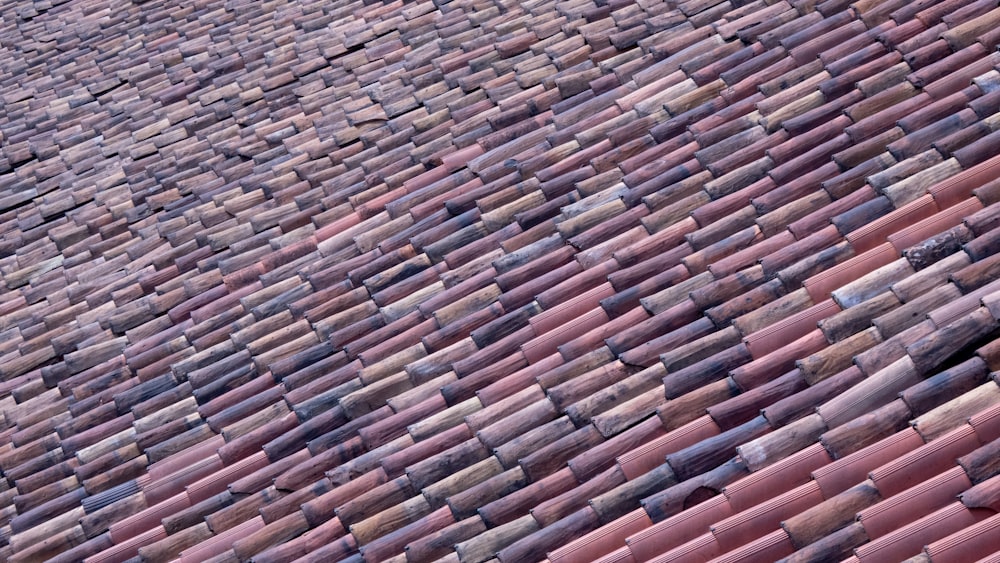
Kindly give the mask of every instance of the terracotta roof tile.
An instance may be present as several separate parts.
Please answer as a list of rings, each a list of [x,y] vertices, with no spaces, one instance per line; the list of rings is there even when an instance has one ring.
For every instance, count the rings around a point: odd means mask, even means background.
[[[883,556],[894,557],[906,557],[917,553],[923,547],[915,544],[935,540],[975,523],[979,518],[959,503],[955,503],[932,513],[913,523],[898,529],[883,538],[876,539],[870,543],[859,547],[854,551],[860,560]],[[922,532],[931,534],[916,541],[913,535]],[[895,545],[889,547],[890,542]]]
[[[991,555],[992,547],[985,545],[978,538],[996,525],[996,518],[990,518],[927,546],[924,551],[930,557],[944,558],[953,556],[974,558],[979,557],[985,557]]]

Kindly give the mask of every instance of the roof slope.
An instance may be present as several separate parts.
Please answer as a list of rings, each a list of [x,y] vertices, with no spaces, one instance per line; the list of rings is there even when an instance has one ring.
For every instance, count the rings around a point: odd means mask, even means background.
[[[0,557],[10,561],[480,561],[893,560],[996,560],[1000,480],[1000,280],[1000,8],[995,0],[561,1],[449,0],[415,2],[24,0],[0,7],[0,377]]]

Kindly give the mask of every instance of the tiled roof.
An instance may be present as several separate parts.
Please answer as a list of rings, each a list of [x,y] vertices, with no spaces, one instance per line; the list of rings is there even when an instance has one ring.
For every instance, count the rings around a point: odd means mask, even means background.
[[[650,0],[239,1],[18,0],[0,7],[0,413],[0,559],[15,561],[548,561],[832,560],[997,561],[1000,483],[1000,11],[996,0]]]

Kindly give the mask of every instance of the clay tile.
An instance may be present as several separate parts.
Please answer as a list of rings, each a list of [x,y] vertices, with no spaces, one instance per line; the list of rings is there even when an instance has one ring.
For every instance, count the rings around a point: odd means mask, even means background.
[[[886,291],[849,308],[835,314],[820,322],[820,328],[831,342],[837,342],[855,334],[870,326],[874,318],[887,313],[901,306],[898,298],[890,292]]]
[[[748,336],[792,315],[808,309],[814,304],[805,288],[787,293],[779,280],[773,280],[737,298],[741,300],[753,303],[756,307],[732,320],[732,324],[743,334]],[[719,317],[717,311],[709,311],[707,315],[716,320],[716,324],[723,325],[727,319]],[[725,312],[726,303],[718,308]],[[769,348],[765,346],[764,351]]]
[[[997,252],[997,240],[1000,233],[995,232],[997,229],[991,229],[979,235],[974,239],[965,244],[963,248],[970,257],[976,262],[985,261],[984,259],[988,259]],[[988,214],[992,214],[992,210]]]
[[[1000,60],[994,52],[982,58],[973,61],[957,71],[951,72],[925,86],[924,90],[937,99],[943,100],[959,93],[966,93],[973,99],[980,96],[983,91],[979,86],[979,82],[974,82],[974,80],[983,74],[991,71]],[[983,104],[988,106],[991,102],[984,100]],[[971,48],[971,46],[961,50],[964,51]],[[973,87],[968,85],[973,82]],[[980,106],[977,104],[973,109]]]
[[[865,543],[868,539],[860,523],[852,523],[831,532],[802,547],[783,561],[794,562],[807,561],[821,554],[828,554],[842,560],[851,560],[852,553],[854,548]],[[794,532],[790,531],[793,541],[797,540]]]
[[[406,475],[380,485],[347,501],[336,509],[337,518],[347,527],[371,517],[385,510],[404,502],[413,497],[414,491]]]
[[[840,11],[834,15],[830,15],[813,25],[782,40],[781,44],[788,49],[800,64],[804,64],[820,52],[854,35],[861,30],[848,26],[852,16],[847,11]]]
[[[949,431],[957,424],[961,423],[964,419],[958,413],[977,412],[987,407],[992,401],[996,400],[997,388],[992,383],[988,382],[954,398],[917,418],[915,423],[919,432],[927,439],[933,439]]]
[[[993,535],[997,526],[1000,522],[1000,517],[994,516],[955,533],[929,544],[924,548],[927,555],[938,560],[945,560],[951,558],[973,560],[982,560],[994,553],[995,546],[990,545],[989,537]]]
[[[789,490],[793,487],[803,484],[811,478],[811,472],[829,462],[830,458],[822,446],[816,443],[769,466],[761,469],[727,486],[724,491],[734,510],[743,511],[763,502],[774,496],[776,492]]]
[[[844,364],[844,360],[838,358],[837,363],[828,366],[825,351],[838,346],[834,345],[797,363],[804,379],[811,384],[809,388],[765,407],[762,412],[774,426],[780,427],[813,410],[817,404],[829,399],[857,383],[864,376],[857,367],[849,365],[835,374],[827,371]],[[851,352],[852,339],[841,341],[847,350]],[[834,357],[839,356],[840,351],[829,354]],[[866,333],[860,333],[858,340],[863,339]],[[849,362],[850,356],[845,358]]]
[[[996,321],[985,307],[962,315],[934,315],[930,317],[940,329],[907,346],[907,352],[912,358],[917,369],[922,373],[926,373],[957,352],[956,343],[950,339],[962,338],[964,342],[974,342],[982,337],[994,328]],[[943,307],[934,311],[942,311]]]
[[[190,506],[190,500],[186,494],[182,492],[160,503],[155,504],[133,515],[113,523],[110,527],[109,531],[114,541],[123,541],[138,534],[145,532],[157,526],[164,517],[169,516]]]
[[[939,23],[901,45],[900,50],[904,52],[906,62],[914,69],[918,69],[943,59],[951,54],[950,48],[945,40],[939,38],[941,33],[947,29],[947,24]]]
[[[451,547],[457,543],[471,538],[485,531],[486,529],[481,518],[474,516],[447,526],[439,530],[425,534],[421,537],[408,543],[405,548],[407,555],[417,560],[429,560],[437,556],[443,556],[453,552]]]
[[[899,14],[914,17],[928,25],[934,25],[940,22],[942,17],[961,7],[966,3],[950,1],[934,6],[915,6]]]
[[[981,308],[992,313],[993,217],[953,210],[964,221],[915,240],[912,217],[885,233],[917,272],[890,286],[906,313],[932,318],[920,323],[880,314],[875,326],[806,357],[795,374],[818,385],[780,400],[765,416],[774,433],[749,441],[725,445],[690,452],[696,468],[659,464],[627,483],[613,461],[710,411],[723,419],[744,420],[765,392],[764,360],[779,357],[732,339],[819,302],[857,273],[822,291],[780,297],[859,251],[839,238],[889,214],[944,175],[960,180],[930,187],[942,210],[964,202],[974,189],[989,204],[995,56],[982,50],[994,42],[995,4],[952,0],[932,5],[843,0],[740,5],[690,0],[675,7],[615,1],[504,16],[495,6],[472,12],[393,4],[370,6],[365,18],[337,23],[335,13],[302,21],[306,33],[334,23],[335,41],[321,47],[263,44],[282,33],[280,21],[237,53],[224,44],[214,60],[187,59],[210,42],[167,34],[134,60],[130,84],[87,70],[83,90],[60,102],[73,111],[103,100],[126,105],[159,88],[164,114],[97,114],[56,124],[50,102],[71,84],[38,71],[19,92],[6,93],[9,187],[30,176],[36,187],[7,197],[9,276],[21,292],[0,307],[20,336],[0,350],[10,365],[7,451],[0,460],[23,494],[11,490],[13,537],[0,558],[190,557],[214,560],[361,560],[536,558],[634,507],[641,496],[652,519],[678,513],[755,467],[809,445],[825,423],[806,410],[911,352],[928,371],[955,354],[933,345],[933,333]],[[916,431],[933,438],[996,400],[981,366],[993,364],[992,342],[976,340],[977,355],[903,391],[903,396],[824,433],[822,443],[837,458],[896,430],[917,414]],[[147,504],[186,490],[203,501],[160,520],[165,524],[115,547],[100,529],[139,510],[134,500],[114,502],[40,544],[28,540],[77,518],[80,491],[97,493],[82,507],[93,509],[128,491],[107,487],[142,470],[135,482]],[[427,490],[365,516],[350,535],[334,511],[407,469]],[[764,239],[743,251],[701,252],[731,233],[730,213],[753,199]],[[775,530],[739,552],[774,559],[801,537]],[[257,30],[254,10],[204,17],[244,39]],[[860,524],[817,541],[841,556],[868,539]],[[119,172],[90,170],[128,142],[131,159]],[[209,84],[212,73],[261,79],[251,90]],[[987,410],[969,423],[980,442],[995,433]],[[185,56],[170,84],[155,69],[178,52]],[[849,306],[843,336],[876,312]],[[435,439],[458,416],[468,423],[446,446]],[[640,559],[618,539],[601,551],[616,559]],[[67,470],[85,486],[37,504],[66,483]],[[602,293],[581,310],[565,305],[591,289]],[[37,26],[44,6],[18,12],[26,26]],[[51,449],[53,428],[80,460]],[[576,216],[612,195],[626,204]],[[538,242],[559,231],[573,244],[561,248]],[[35,45],[45,55],[64,39],[58,34]],[[934,147],[950,161],[911,159]],[[707,523],[662,549],[672,549],[706,531]],[[727,558],[713,535],[697,545]],[[451,478],[431,467],[446,450]],[[105,131],[104,155],[85,133]],[[115,333],[114,351],[98,342],[103,329]],[[729,371],[752,390],[738,399]],[[568,311],[591,318],[570,332]],[[241,540],[225,535],[241,525],[252,527]],[[101,29],[111,39],[125,13]],[[686,264],[722,279],[691,277]],[[499,452],[490,457],[471,428]],[[822,169],[796,182],[803,166]],[[53,245],[63,256],[38,261]],[[103,70],[128,67],[112,56]],[[131,185],[133,200],[115,195]]]
[[[496,276],[496,284],[509,296],[500,300],[506,308],[511,309],[523,306],[531,301],[538,289],[538,284],[536,280],[545,279],[547,284],[552,285],[582,270],[580,265],[571,259],[574,251],[569,247],[563,247],[539,258]]]
[[[880,75],[882,73],[890,73],[897,68],[902,59],[901,55],[895,51],[883,54],[885,48],[878,44],[873,44],[855,54],[862,55],[870,53],[879,56],[857,66],[851,65],[851,61],[847,59],[826,65],[827,70],[835,77],[824,81],[819,84],[819,89],[828,99],[848,93],[860,81],[876,82],[888,78]]]
[[[721,159],[730,155],[739,150],[744,149],[763,139],[768,138],[765,131],[761,126],[752,127],[740,132],[729,138],[703,148],[694,153],[695,158],[702,164],[702,166],[707,168],[713,163]],[[712,169],[713,174],[717,176],[722,175]]]
[[[625,453],[637,446],[663,435],[666,431],[657,417],[651,417],[596,445],[574,457],[566,462],[574,475],[581,480],[585,480],[610,467],[614,464],[617,456]]]
[[[620,355],[621,360],[627,364],[632,365],[649,367],[655,365],[660,365],[656,361],[662,353],[669,352],[707,335],[715,330],[715,326],[708,318],[702,317],[690,323],[639,345]]]
[[[347,560],[352,554],[356,555],[358,548],[358,544],[355,538],[350,534],[336,538],[332,538],[333,541],[324,544],[320,547],[311,550],[302,557],[308,561],[339,560]]]
[[[1000,432],[997,431],[996,424],[998,417],[998,409],[994,406],[985,409],[971,417],[969,422],[973,427],[983,443],[995,439],[995,436],[1000,436]]]
[[[569,320],[581,316],[594,307],[603,299],[613,294],[613,289],[610,283],[606,282],[592,289],[580,293],[568,300],[560,302],[553,307],[529,319],[530,324],[535,328],[535,332],[540,335],[554,329]]]
[[[988,161],[993,156],[989,147],[994,146],[998,137],[994,132],[987,135],[953,151],[954,158],[964,167],[971,167],[977,164]]]
[[[676,134],[646,148],[640,152],[618,163],[618,167],[624,174],[622,181],[631,188],[635,188],[654,179],[656,175],[671,171],[675,174],[683,174],[685,169],[697,165],[697,161],[692,158],[695,151],[699,148],[698,143],[694,142],[691,133],[677,130]],[[646,193],[650,193],[666,184],[660,183],[647,189]],[[674,178],[670,181],[677,181],[692,172],[688,172],[679,178]]]
[[[966,225],[958,225],[944,231],[938,235],[930,237],[905,249],[903,254],[916,270],[924,269],[949,255],[954,256],[962,246],[973,238],[974,234]]]
[[[873,470],[870,475],[884,497],[891,496],[920,483],[941,472],[954,467],[954,460],[977,447],[979,443],[972,428],[967,425],[963,425],[915,450],[911,451],[880,467]],[[915,459],[922,459],[919,470],[907,465]],[[960,477],[964,478],[964,471]]]
[[[763,10],[759,10],[735,19],[729,20],[719,28],[720,35],[727,39],[738,33],[745,42],[749,42],[757,36],[790,20],[798,14],[789,14],[790,6],[780,3]]]
[[[825,499],[834,496],[865,480],[869,472],[884,464],[918,448],[924,444],[918,433],[909,428],[852,452],[845,452],[831,463],[815,470],[812,475],[823,491]]]
[[[821,189],[816,190],[802,195],[768,212],[757,220],[757,224],[767,236],[780,236],[780,233],[800,218],[824,207],[831,203],[831,199],[826,191]],[[789,229],[797,239],[803,238],[804,234],[800,231],[796,232]],[[813,226],[810,233],[818,231],[825,221],[821,220],[821,224]],[[779,203],[780,199],[774,202]]]
[[[982,359],[975,357],[943,371],[904,392],[901,397],[910,405],[912,412],[919,415],[927,412],[945,402],[970,390],[986,381],[988,369]],[[930,392],[931,387],[935,388],[934,393]]]
[[[977,349],[976,354],[985,361],[988,367],[992,370],[997,364],[997,360],[998,348],[1000,348],[1000,343],[993,341]]]
[[[917,52],[912,53],[920,68],[910,75],[909,79],[915,86],[924,87],[949,74],[956,74],[963,78],[960,88],[966,86],[973,77],[990,70],[990,64],[982,65],[978,64],[982,58],[987,55],[987,51],[980,43],[972,43],[940,59],[925,65],[918,64],[924,62]],[[939,41],[945,41],[945,46],[940,50],[946,53],[950,48],[946,40],[956,41],[958,35],[952,34]],[[934,42],[934,46],[940,45],[940,42]]]
[[[565,468],[537,482],[523,487],[491,502],[486,503],[479,508],[479,513],[485,522],[495,526],[510,522],[530,508],[547,499],[572,489],[577,486],[577,482],[569,468]]]
[[[654,558],[657,563],[667,563],[699,559],[707,561],[711,560],[724,553],[712,533],[705,533],[678,546]]]
[[[879,246],[872,248],[803,281],[803,286],[814,301],[821,301],[832,294],[834,290],[872,271],[893,261],[898,254],[890,243],[885,243]]]
[[[997,216],[998,211],[997,206],[991,205],[975,212],[966,217],[963,221],[973,234],[980,236],[989,235],[992,230],[998,225],[998,220]]]
[[[661,464],[660,466],[634,480],[624,482],[615,486],[588,501],[603,521],[607,522],[619,518],[640,504],[641,500],[651,494],[678,484],[676,477],[667,464]]]
[[[647,205],[654,210],[669,204],[694,191],[694,180],[684,181],[693,176],[707,178],[697,160],[692,158],[697,142],[689,143],[647,164],[635,162],[648,157],[645,153],[655,151],[657,147],[661,152],[670,145],[661,144],[630,159],[621,163],[619,167],[625,174],[621,181],[630,188],[624,197],[626,205],[632,206],[639,201],[658,193]]]
[[[599,364],[580,373],[575,370],[580,369],[569,362],[561,367],[570,369],[558,369],[548,373],[557,374],[572,378],[562,382],[555,380],[544,380],[540,378],[542,385],[551,385],[547,390],[548,396],[557,407],[566,407],[586,398],[601,389],[603,384],[612,384],[624,379],[637,370],[629,367],[618,361],[605,365]]]
[[[935,325],[929,319],[920,319],[917,323],[886,339],[869,349],[861,352],[855,356],[854,363],[866,374],[871,374],[883,368],[906,354],[905,347],[923,337],[935,331]]]
[[[617,462],[627,479],[633,479],[648,472],[661,464],[664,456],[696,443],[706,438],[717,435],[719,431],[718,427],[711,418],[706,415],[695,420],[624,454],[618,458]]]
[[[836,313],[840,313],[840,308],[831,300],[826,300],[817,304],[794,313],[750,333],[744,339],[748,349],[755,359],[760,359],[783,346],[796,336],[805,332],[809,334],[816,327],[818,322]],[[739,325],[744,326],[745,322]]]
[[[664,307],[660,311],[660,306],[666,304],[658,294],[642,299],[648,311],[651,307],[657,311],[654,315],[634,326],[606,340],[607,345],[615,354],[619,355],[641,344],[680,328],[686,324],[692,322],[698,318],[697,309],[691,301],[687,299],[671,306]],[[677,286],[696,287],[687,280]]]
[[[871,411],[889,402],[897,393],[919,381],[919,375],[912,361],[906,356],[873,374],[847,391],[819,407],[817,411],[831,428],[838,426],[857,416]]]
[[[693,210],[690,215],[697,223],[713,231],[706,231],[707,234],[723,227],[712,227],[719,221],[729,217],[742,210],[744,214],[750,211],[746,204],[753,198],[768,192],[776,187],[775,183],[769,177],[765,177],[747,186],[729,194],[721,194],[715,199]],[[717,242],[711,238],[706,241]]]
[[[688,245],[677,246],[686,234],[696,229],[697,225],[693,219],[689,218],[615,252],[613,256],[622,268],[608,274],[608,280],[619,294],[615,297],[605,300],[602,304],[610,300],[632,302],[646,295],[633,296],[632,292],[650,293],[663,290],[670,284],[680,282],[689,277],[689,271],[678,261],[689,252]],[[629,290],[635,283],[640,285]]]
[[[957,26],[973,19],[982,14],[989,12],[994,7],[984,2],[974,2],[967,5],[958,6],[952,11],[942,16],[941,20],[951,27]]]
[[[626,479],[617,467],[612,467],[578,486],[535,505],[531,512],[536,521],[546,526],[551,526],[589,504],[593,507],[594,511],[599,511],[601,505],[600,500],[604,495],[620,486],[627,486]],[[612,494],[612,502],[622,496]],[[619,514],[610,518],[616,518]]]
[[[925,317],[926,311],[935,309],[961,297],[961,292],[952,284],[944,284],[933,288],[908,301],[904,305],[872,319],[872,323],[877,329],[882,338],[890,338],[920,323]],[[899,297],[899,292],[894,293]]]
[[[932,147],[947,146],[943,144],[937,145],[939,141],[962,131],[978,122],[978,117],[973,109],[967,108],[943,117],[936,121],[903,136],[902,129],[889,142],[884,144],[898,161],[915,155]]]
[[[890,497],[887,492],[882,494],[886,499],[859,512],[858,517],[870,538],[877,538],[909,522],[920,515],[929,513],[950,503],[957,494],[971,487],[971,483],[962,468],[956,466],[938,475]]]
[[[702,119],[712,115],[726,106],[726,102],[720,95],[710,100],[674,116],[651,127],[649,132],[653,139],[659,142],[672,138],[685,132],[685,128],[697,122]]]
[[[706,146],[716,143],[735,133],[757,125],[757,119],[756,104],[764,98],[763,93],[759,93],[733,103],[698,121],[689,125],[688,129],[699,145]]]
[[[73,546],[67,546],[63,550],[49,559],[55,563],[65,563],[76,560],[83,560],[106,551],[111,553],[112,543],[107,532],[93,537]],[[156,535],[151,533],[151,537]]]
[[[508,469],[524,457],[541,448],[543,443],[550,440],[554,442],[572,433],[573,427],[568,417],[561,417],[554,420],[539,424],[537,428],[528,430],[504,443],[493,448],[493,455]]]
[[[567,539],[578,537],[600,526],[595,510],[588,506],[565,517],[557,522],[518,540],[497,552],[497,558],[501,561],[520,561],[534,559],[540,559],[549,551],[563,544]],[[600,547],[594,551],[604,551]]]
[[[162,540],[167,536],[161,525],[147,531],[129,538],[87,558],[87,561],[120,560],[125,560],[137,554],[140,547],[147,544]]]
[[[835,226],[828,225],[801,239],[796,241],[761,258],[760,262],[766,275],[776,275],[785,287],[799,287],[806,278],[831,265],[850,258],[853,252],[848,243],[844,241]]]
[[[701,274],[711,266],[738,252],[742,249],[754,246],[755,241],[765,245],[767,241],[761,242],[764,236],[759,227],[753,225],[735,232],[723,239],[685,257],[681,261],[691,272]],[[727,268],[717,268],[726,273],[716,274],[720,277],[728,274]],[[741,264],[749,260],[743,258],[736,263]]]
[[[788,534],[782,528],[763,536],[729,552],[716,559],[721,562],[742,561],[750,558],[777,559],[795,552],[795,548]]]
[[[816,441],[826,429],[821,417],[817,414],[810,414],[779,428],[774,432],[762,436],[738,447],[739,456],[747,465],[748,469],[755,470],[765,467],[784,457],[816,445]],[[794,459],[793,455],[787,459]]]
[[[870,29],[867,33],[859,35],[819,54],[819,58],[830,73],[836,76],[854,67],[870,61],[886,52],[886,47],[881,43],[876,41],[876,38],[895,27],[895,22],[885,25],[880,25]]]
[[[761,124],[770,132],[775,132],[784,126],[785,121],[826,105],[822,93],[816,90],[817,85],[831,76],[824,70],[822,61],[816,60],[808,64],[800,66],[759,86],[761,92],[768,94],[767,98],[757,103],[757,108],[762,115]],[[803,132],[805,129],[793,127],[789,132]],[[814,115],[825,113],[829,108],[817,111]],[[810,121],[810,119],[800,120],[800,125]]]
[[[724,495],[717,495],[704,502],[699,503],[677,515],[662,521],[628,538],[627,543],[635,556],[641,560],[647,560],[696,537],[698,533],[707,530],[709,525],[731,515],[732,511]]]
[[[845,133],[856,143],[877,135],[894,127],[899,119],[908,115],[928,105],[933,101],[929,94],[923,93],[917,94],[900,86],[884,90],[870,99],[867,103],[863,102],[847,110],[849,115],[855,119],[855,123],[845,128]]]
[[[305,556],[312,547],[319,545],[337,545],[348,540],[343,538],[347,532],[336,517],[308,531],[302,535],[254,554],[254,559],[269,562],[282,560],[288,557]],[[300,525],[301,520],[294,517],[287,522],[291,525]],[[254,535],[267,537],[267,529]],[[346,550],[352,550],[346,546],[342,546]],[[243,540],[250,543],[254,540]]]
[[[223,553],[229,549],[233,543],[263,529],[265,525],[261,517],[257,516],[245,522],[196,545],[182,551],[178,560],[183,561],[203,561]]]
[[[776,400],[783,398],[804,388],[806,385],[797,369],[770,381],[764,382],[756,382],[757,386],[731,399],[707,408],[708,413],[719,425],[721,429],[726,430],[743,423],[760,411],[762,407]],[[731,376],[735,379],[739,376],[743,384],[747,384],[747,378],[743,377],[750,372],[742,371]],[[771,376],[758,376],[759,381]]]
[[[984,127],[983,122],[977,121],[971,125],[935,140],[931,146],[938,150],[944,155],[950,157],[954,157],[954,152],[969,145],[981,139],[991,133],[988,127]],[[993,102],[993,95],[980,97],[969,105],[974,111],[980,109],[984,103],[988,106]],[[994,97],[1000,98],[1000,94]]]
[[[814,25],[824,18],[819,12],[811,12],[784,23],[774,29],[761,34],[758,38],[764,47],[770,48],[786,38],[810,26]]]
[[[474,431],[486,426],[505,416],[508,410],[522,408],[542,398],[544,394],[540,386],[534,385],[538,373],[561,367],[561,359],[554,355],[537,364],[527,366],[523,356],[517,362],[499,366],[496,370],[479,370],[474,374],[463,378],[463,382],[471,380],[474,384],[457,387],[457,383],[449,385],[441,389],[443,397],[454,399],[455,406],[465,403],[473,406],[477,403],[466,400],[460,403],[456,400],[467,394],[470,398],[474,395],[478,398],[481,409],[467,414],[465,420]],[[437,387],[430,390],[435,392]],[[460,389],[462,394],[457,394]]]
[[[897,163],[891,154],[876,146],[870,153],[863,154],[867,159],[862,162],[854,163],[844,159],[850,149],[837,153],[833,157],[834,161],[840,164],[852,164],[851,168],[821,183],[822,187],[835,199],[848,197],[864,186],[871,175],[882,171]],[[862,141],[863,146],[868,141]],[[838,155],[842,159],[838,161]]]
[[[959,500],[968,507],[973,509],[986,508],[996,510],[998,499],[998,493],[997,486],[1000,481],[995,475],[979,483],[965,491],[959,496]]]
[[[667,455],[667,462],[673,468],[678,479],[683,480],[717,466],[733,455],[736,446],[771,430],[765,419],[758,417],[743,424],[674,453]]]
[[[967,253],[957,252],[941,258],[929,265],[925,265],[919,260],[910,260],[919,271],[915,274],[893,284],[890,289],[899,297],[901,301],[907,302],[932,289],[939,286],[952,277],[951,272],[959,273],[966,272],[960,279],[969,280],[970,286],[966,287],[961,283],[955,282],[958,287],[966,292],[970,292],[980,286],[971,287],[980,281],[974,273],[976,268],[969,269],[971,260]],[[932,254],[927,258],[933,258]]]
[[[873,561],[885,557],[896,559],[902,559],[919,553],[923,546],[976,523],[977,517],[960,503],[953,503],[914,522],[898,528],[888,534],[857,548],[855,552],[860,561]]]
[[[368,560],[380,561],[387,560],[389,556],[399,553],[411,541],[442,529],[456,522],[446,507],[442,508],[404,526],[363,545],[361,549],[362,555]]]
[[[782,526],[789,534],[795,543],[800,546],[811,544],[847,523],[855,520],[857,512],[878,502],[881,498],[877,490],[870,481],[865,481],[810,508],[783,522]]]
[[[572,561],[574,557],[578,557],[581,550],[586,550],[586,558],[595,559],[612,553],[616,547],[624,546],[626,538],[652,525],[652,523],[644,510],[637,509],[616,520],[597,529],[551,552],[548,558],[550,562]]]

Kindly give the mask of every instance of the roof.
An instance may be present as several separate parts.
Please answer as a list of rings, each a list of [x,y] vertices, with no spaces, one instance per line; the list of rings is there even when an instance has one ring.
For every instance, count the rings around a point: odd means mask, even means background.
[[[0,413],[0,558],[12,561],[498,561],[875,560],[996,560],[1000,490],[1000,57],[997,1],[809,0],[532,0],[111,2],[8,1],[0,10]]]

